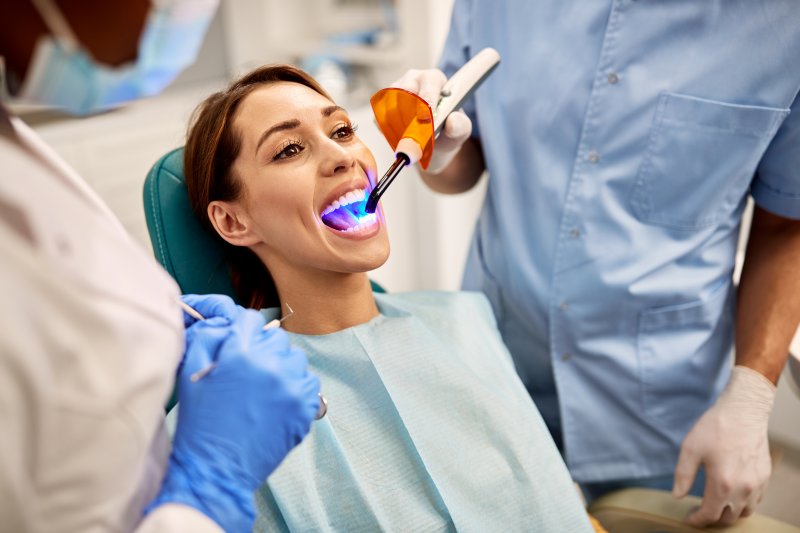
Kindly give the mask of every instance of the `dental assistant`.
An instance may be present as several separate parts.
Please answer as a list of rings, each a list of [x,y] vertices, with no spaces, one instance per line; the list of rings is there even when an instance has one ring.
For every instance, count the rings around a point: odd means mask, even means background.
[[[318,406],[319,380],[308,373],[305,354],[291,347],[284,330],[263,331],[264,317],[221,296],[183,296],[184,301],[208,319],[200,322],[180,313],[178,286],[129,235],[89,186],[4,105],[0,105],[0,317],[0,532],[189,531],[250,531],[255,517],[254,491],[307,433]],[[59,2],[39,0],[4,4],[0,25],[0,52],[17,93],[28,100],[55,105],[73,113],[86,114],[158,92],[194,59],[217,2]],[[164,429],[163,406],[174,384],[177,369],[181,408],[171,453]],[[214,370],[196,384],[190,377],[213,362]]]
[[[467,263],[463,288],[483,290],[489,298],[520,375],[560,446],[573,476],[590,499],[624,485],[671,488],[678,498],[690,491],[703,496],[703,505],[687,518],[692,525],[728,524],[755,511],[771,474],[766,426],[790,341],[800,321],[800,73],[800,13],[794,0],[776,0],[760,4],[720,1],[667,3],[627,0],[600,2],[457,0],[439,70],[410,71],[396,83],[435,103],[444,80],[484,46],[497,48],[503,61],[461,114],[453,115],[435,146],[434,159],[423,178],[433,190],[451,194],[471,189],[485,168],[489,171],[488,190]],[[754,198],[755,208],[739,290],[732,281],[739,229],[747,196]]]

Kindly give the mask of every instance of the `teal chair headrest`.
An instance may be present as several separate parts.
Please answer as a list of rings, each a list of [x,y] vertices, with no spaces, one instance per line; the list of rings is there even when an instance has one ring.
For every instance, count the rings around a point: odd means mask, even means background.
[[[237,299],[229,277],[229,268],[225,246],[218,237],[202,226],[192,212],[183,174],[183,148],[178,148],[161,157],[149,171],[144,184],[144,206],[147,225],[151,242],[156,258],[177,282],[182,293],[211,294],[225,294]]]
[[[183,147],[169,152],[157,161],[146,176],[144,187],[144,206],[147,225],[152,246],[157,260],[177,282],[182,293],[209,294],[227,294],[241,304],[230,281],[228,255],[226,247],[220,239],[198,221],[191,209],[183,171]],[[371,281],[374,292],[386,292],[377,284]]]

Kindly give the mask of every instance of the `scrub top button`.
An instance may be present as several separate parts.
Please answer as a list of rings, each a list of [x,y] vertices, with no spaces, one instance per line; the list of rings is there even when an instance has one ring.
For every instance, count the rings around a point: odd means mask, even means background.
[[[570,230],[570,234],[571,238],[576,239],[580,237],[581,233],[580,229],[576,227]]]
[[[593,164],[597,163],[599,160],[599,155],[596,151],[592,151],[588,153],[587,158],[588,161]]]
[[[572,357],[570,353],[563,353],[561,356],[561,360],[564,362],[568,362],[571,358]]]
[[[569,302],[565,301],[563,301],[559,304],[559,308],[564,311],[567,311],[570,307],[570,306]]]
[[[608,83],[613,85],[614,84],[618,83],[619,79],[618,75],[617,74],[612,72],[607,75],[607,79]]]

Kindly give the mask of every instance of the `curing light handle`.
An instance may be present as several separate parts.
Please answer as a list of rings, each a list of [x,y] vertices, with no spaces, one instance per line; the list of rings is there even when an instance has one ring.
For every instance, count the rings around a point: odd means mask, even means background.
[[[378,202],[383,194],[402,169],[410,163],[410,159],[404,152],[398,152],[395,160],[385,175],[371,192],[365,207],[366,213],[374,213],[377,207]]]
[[[440,91],[440,97],[433,111],[435,136],[439,135],[448,116],[460,107],[462,103],[472,95],[474,91],[478,88],[500,63],[500,54],[494,49],[489,47],[483,49],[479,52],[450,77]]]

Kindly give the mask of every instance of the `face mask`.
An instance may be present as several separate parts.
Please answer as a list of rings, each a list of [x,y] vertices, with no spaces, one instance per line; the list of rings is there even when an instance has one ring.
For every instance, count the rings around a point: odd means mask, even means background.
[[[147,18],[139,42],[137,58],[133,63],[117,67],[109,67],[97,63],[80,46],[66,20],[53,0],[34,0],[34,4],[53,35],[43,38],[37,45],[28,74],[18,96],[21,101],[52,105],[78,115],[84,115],[132,100],[157,94],[177,77],[180,72],[194,61],[218,4],[220,0],[164,0],[155,2]]]

